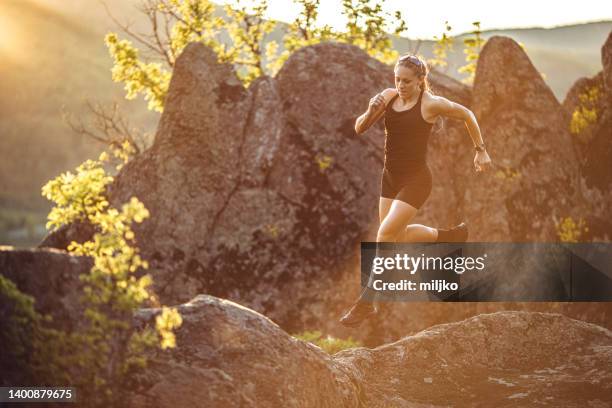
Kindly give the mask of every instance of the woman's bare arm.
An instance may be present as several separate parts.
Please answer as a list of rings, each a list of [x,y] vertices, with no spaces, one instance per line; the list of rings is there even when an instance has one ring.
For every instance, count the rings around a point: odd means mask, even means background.
[[[385,109],[388,102],[394,95],[395,89],[389,88],[376,95],[370,100],[368,108],[366,112],[357,118],[355,125],[355,131],[358,135],[364,132],[377,122],[380,118],[384,116]]]
[[[378,107],[374,109],[369,108],[366,112],[357,118],[355,125],[355,131],[358,135],[364,132],[368,129],[374,124],[382,117],[384,113],[384,105],[380,105],[383,107]]]
[[[484,144],[478,123],[472,111],[460,104],[451,101],[445,98],[439,96],[435,96],[432,106],[436,115],[438,115],[463,120],[474,145],[476,146]]]
[[[451,101],[443,97],[437,96],[432,97],[431,109],[435,116],[444,116],[453,118],[463,120],[470,136],[475,147],[484,145],[480,129],[475,116],[472,111],[460,104]],[[491,165],[491,160],[485,148],[482,152],[478,151],[474,159],[474,164],[477,171],[487,170]]]

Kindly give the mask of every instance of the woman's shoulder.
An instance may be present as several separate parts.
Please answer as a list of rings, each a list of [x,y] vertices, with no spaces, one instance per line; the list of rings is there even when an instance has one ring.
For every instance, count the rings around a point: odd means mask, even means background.
[[[438,98],[438,96],[434,95],[431,91],[427,90],[425,90],[423,91],[422,100],[429,102],[435,102]]]
[[[424,92],[423,90],[422,100],[422,104],[427,108],[433,108],[437,107],[442,104],[446,101],[446,98],[434,94],[427,90],[425,90]]]
[[[398,94],[396,89],[394,88],[385,88],[381,93],[381,94],[385,100],[385,103],[386,105]]]

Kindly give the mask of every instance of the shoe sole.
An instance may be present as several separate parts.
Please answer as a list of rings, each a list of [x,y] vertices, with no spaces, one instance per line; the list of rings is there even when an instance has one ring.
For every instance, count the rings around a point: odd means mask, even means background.
[[[340,320],[340,324],[341,324],[346,327],[351,328],[355,328],[359,326],[366,320],[377,314],[377,311],[374,311],[367,314],[362,318],[359,320],[355,322],[347,322]]]
[[[461,237],[456,241],[458,242],[467,242],[467,240],[469,236],[469,230],[466,224],[462,222],[458,228],[459,229],[461,229],[463,233]]]

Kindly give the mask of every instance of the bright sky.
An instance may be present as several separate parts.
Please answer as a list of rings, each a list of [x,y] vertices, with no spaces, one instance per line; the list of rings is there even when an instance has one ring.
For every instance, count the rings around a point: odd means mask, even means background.
[[[431,38],[444,32],[444,21],[448,20],[452,28],[451,34],[457,35],[472,30],[472,21],[481,21],[481,29],[529,27],[549,27],[594,21],[612,20],[612,1],[598,0],[506,0],[502,1],[486,0],[433,0],[385,0],[385,8],[389,11],[400,10],[409,30],[404,35],[414,38]],[[342,0],[321,0],[319,18],[322,24],[329,24],[338,29],[344,27],[344,16],[340,13]],[[269,0],[268,17],[288,22],[292,21],[299,12],[299,8],[290,0]],[[222,0],[219,3],[228,3]]]

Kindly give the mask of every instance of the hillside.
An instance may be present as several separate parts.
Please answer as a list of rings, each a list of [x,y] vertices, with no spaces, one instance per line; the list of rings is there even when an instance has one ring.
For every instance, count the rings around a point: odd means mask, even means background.
[[[122,101],[124,93],[120,84],[113,83],[110,77],[111,62],[103,40],[103,30],[60,12],[28,1],[10,0],[0,2],[0,28],[6,41],[0,44],[0,118],[0,243],[13,243],[28,242],[28,235],[32,236],[32,228],[40,224],[48,210],[48,204],[40,194],[40,188],[48,180],[63,171],[69,170],[98,151],[100,146],[73,133],[62,119],[62,109],[78,117],[87,114],[86,100],[99,101],[108,104],[115,100]],[[133,125],[149,130],[153,128],[158,116],[148,112],[144,103],[123,101],[123,109]],[[14,235],[6,235],[8,229],[17,229]]]
[[[483,37],[487,39],[495,35],[500,35],[512,38],[523,45],[527,53],[537,69],[543,74],[546,82],[550,86],[558,100],[562,101],[571,86],[577,78],[584,76],[592,76],[601,69],[600,56],[600,49],[612,27],[612,20],[593,23],[559,27],[547,29],[539,28],[494,30],[483,31]],[[462,75],[457,73],[457,68],[465,64],[464,59],[462,39],[467,35],[460,35],[455,38],[454,52],[449,54],[449,65],[445,73],[457,79],[462,79]],[[414,41],[401,39],[396,42],[397,48],[402,52],[411,50],[416,45]],[[432,56],[433,41],[423,41],[419,49],[421,53],[428,57]]]

